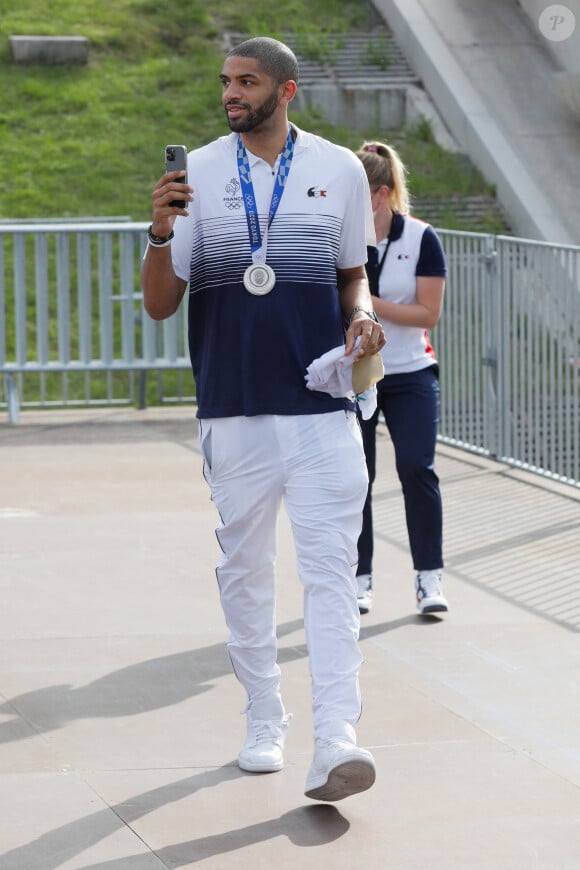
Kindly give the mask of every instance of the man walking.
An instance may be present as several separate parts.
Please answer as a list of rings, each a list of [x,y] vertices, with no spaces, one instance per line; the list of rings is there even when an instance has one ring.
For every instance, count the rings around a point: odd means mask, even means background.
[[[260,772],[280,771],[289,718],[282,701],[277,653],[275,596],[276,520],[283,499],[291,522],[304,596],[304,619],[310,666],[315,749],[304,792],[313,799],[335,801],[371,787],[376,774],[372,754],[356,746],[355,726],[362,712],[358,676],[362,659],[358,646],[359,618],[354,570],[368,475],[355,411],[349,401],[306,389],[304,376],[311,361],[341,343],[355,358],[375,353],[384,345],[384,333],[374,317],[364,268],[367,241],[373,231],[368,183],[361,162],[348,151],[290,125],[287,112],[297,88],[298,64],[289,48],[276,40],[260,36],[240,44],[229,53],[221,70],[222,100],[231,133],[189,154],[187,187],[181,173],[165,173],[153,190],[153,218],[142,274],[145,307],[154,319],[164,319],[177,311],[189,283],[189,343],[197,391],[199,427],[205,475],[221,520],[216,532],[221,551],[217,572],[221,603],[229,631],[228,650],[234,673],[246,691],[247,737],[238,759],[241,769]],[[170,204],[185,198],[185,210]]]

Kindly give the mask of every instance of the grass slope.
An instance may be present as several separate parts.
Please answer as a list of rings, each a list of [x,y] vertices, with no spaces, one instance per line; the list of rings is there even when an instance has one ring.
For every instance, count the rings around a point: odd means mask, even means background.
[[[324,46],[325,34],[370,26],[366,4],[352,0],[293,0],[277,5],[268,0],[250,0],[242,5],[232,0],[163,0],[115,0],[114,4],[95,0],[0,0],[0,67],[4,83],[0,105],[0,130],[3,158],[0,164],[0,217],[8,218],[129,214],[135,220],[149,219],[151,188],[163,170],[163,147],[168,141],[182,142],[192,149],[228,132],[220,102],[219,74],[223,55],[222,34],[227,31],[280,36],[290,24],[306,46]],[[416,196],[477,195],[487,190],[480,176],[464,158],[441,151],[421,129],[397,138],[397,145],[411,172],[411,189]],[[90,63],[84,67],[15,66],[11,61],[9,39],[9,35],[82,35],[90,38]],[[355,149],[365,137],[387,137],[386,131],[357,131],[331,127],[318,115],[292,114],[298,125]]]

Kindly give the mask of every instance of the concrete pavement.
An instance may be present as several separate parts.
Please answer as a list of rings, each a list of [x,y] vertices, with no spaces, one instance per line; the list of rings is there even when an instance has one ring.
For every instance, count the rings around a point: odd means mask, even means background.
[[[224,646],[226,636],[214,578],[216,516],[202,475],[192,408],[25,413],[19,426],[0,425],[0,869],[10,870],[160,870],[164,868],[317,868],[326,864],[338,870],[478,870],[580,870],[580,587],[578,583],[580,492],[442,445],[437,463],[443,489],[447,562],[445,588],[452,610],[444,620],[416,616],[401,498],[388,436],[379,438],[379,480],[376,493],[376,604],[361,628],[363,711],[358,740],[375,754],[379,772],[373,790],[333,805],[316,804],[302,795],[312,749],[308,665],[304,642],[301,595],[287,519],[281,516],[278,618],[285,704],[294,715],[287,742],[285,770],[271,775],[242,774],[234,762],[245,731],[242,692],[231,674]]]

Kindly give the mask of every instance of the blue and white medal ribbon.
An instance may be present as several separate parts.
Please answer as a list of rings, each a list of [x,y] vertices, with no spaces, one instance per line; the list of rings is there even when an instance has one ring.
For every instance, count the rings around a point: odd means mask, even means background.
[[[289,172],[293,155],[294,145],[291,128],[290,127],[284,150],[281,155],[270,204],[267,224],[263,238],[260,230],[259,219],[255,198],[248,155],[240,135],[237,142],[237,155],[238,171],[247,221],[252,259],[252,265],[245,270],[243,282],[245,288],[254,295],[265,295],[273,289],[276,280],[274,271],[266,262],[268,232],[281,200]]]

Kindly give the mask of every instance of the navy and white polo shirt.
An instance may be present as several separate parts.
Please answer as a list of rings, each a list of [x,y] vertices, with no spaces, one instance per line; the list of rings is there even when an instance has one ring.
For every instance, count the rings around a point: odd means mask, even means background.
[[[187,218],[177,217],[172,248],[173,268],[179,277],[189,282],[189,345],[198,398],[198,418],[244,415],[323,413],[349,407],[349,402],[306,389],[304,377],[309,363],[344,340],[336,271],[365,264],[368,241],[375,241],[369,190],[362,163],[349,150],[297,129],[292,165],[278,209],[268,232],[267,261],[277,275],[274,289],[267,296],[252,296],[243,286],[243,274],[252,261],[249,237],[236,160],[237,133],[225,136],[191,153],[188,158],[188,179],[195,192]],[[248,152],[262,235],[265,227],[277,168]]]

